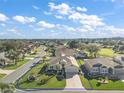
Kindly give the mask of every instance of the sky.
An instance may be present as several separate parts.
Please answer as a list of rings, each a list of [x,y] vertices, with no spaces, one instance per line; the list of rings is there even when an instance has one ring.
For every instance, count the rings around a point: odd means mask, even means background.
[[[45,39],[50,38],[48,39],[60,38],[64,39],[71,38],[98,38],[119,37],[124,37],[124,0],[0,0],[0,39]]]

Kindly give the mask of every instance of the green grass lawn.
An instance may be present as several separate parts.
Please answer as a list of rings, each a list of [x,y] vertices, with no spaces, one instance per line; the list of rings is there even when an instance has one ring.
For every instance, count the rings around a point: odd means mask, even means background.
[[[4,77],[6,74],[0,74],[0,79]]]
[[[107,84],[103,84],[99,85],[97,84],[97,80],[95,79],[91,79],[93,80],[89,80],[91,82],[93,89],[98,90],[124,90],[124,82],[123,82],[120,80],[115,81],[109,80],[108,79],[109,83]],[[89,85],[88,79],[83,76],[80,75],[80,78],[83,85],[86,89],[91,89],[90,83]]]
[[[99,56],[109,57],[113,57],[119,54],[115,53],[114,52],[111,48],[102,48],[98,53]]]
[[[78,59],[80,60],[77,60],[77,62],[79,66],[84,64],[84,61],[82,59]]]
[[[91,89],[90,85],[87,79],[82,75],[80,75],[80,78],[83,86],[87,89]]]
[[[32,70],[25,74],[19,82],[19,87],[22,88],[64,88],[66,84],[66,81],[65,80],[59,81],[56,79],[56,76],[50,76],[43,74],[39,74],[39,72],[43,66],[45,64],[41,63],[43,64],[40,64],[37,66],[33,68],[32,69]],[[37,76],[35,81],[31,82],[27,82],[27,78],[31,73],[35,74]],[[49,79],[46,84],[42,85],[37,84],[43,79],[45,78],[49,78]]]
[[[124,82],[123,82],[120,80],[116,81],[108,80],[110,82],[107,84],[103,84],[99,85],[97,84],[97,80],[95,79],[94,79],[90,80],[90,81],[94,89],[99,90],[124,90]]]

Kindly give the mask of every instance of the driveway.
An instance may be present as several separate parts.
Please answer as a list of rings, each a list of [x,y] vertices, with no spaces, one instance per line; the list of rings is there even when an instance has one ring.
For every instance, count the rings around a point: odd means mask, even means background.
[[[69,89],[76,90],[85,90],[85,89],[82,85],[79,75],[76,73],[72,74],[74,73],[71,73],[67,72],[66,75],[66,84],[65,91],[66,89],[69,90],[67,89],[71,90]],[[74,57],[70,56],[71,57],[66,57],[71,60],[71,62],[74,66],[79,67],[77,63],[77,62]]]

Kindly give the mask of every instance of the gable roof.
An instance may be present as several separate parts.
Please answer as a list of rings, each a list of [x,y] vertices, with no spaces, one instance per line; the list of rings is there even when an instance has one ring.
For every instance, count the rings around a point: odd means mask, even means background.
[[[113,68],[118,65],[120,65],[118,63],[114,62],[112,58],[102,57],[98,57],[100,58],[91,59],[87,59],[85,60],[85,64],[84,64],[86,68],[86,69],[90,70],[93,66],[100,66],[109,68]]]

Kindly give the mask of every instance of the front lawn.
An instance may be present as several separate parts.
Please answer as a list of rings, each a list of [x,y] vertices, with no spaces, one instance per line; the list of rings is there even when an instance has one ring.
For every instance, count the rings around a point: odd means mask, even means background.
[[[108,80],[109,83],[107,84],[102,84],[98,85],[97,82],[97,80],[95,79],[94,79],[90,80],[90,81],[94,89],[99,90],[124,90],[124,82],[123,82],[119,80],[116,81]]]
[[[66,81],[64,80],[58,81],[56,77],[56,75],[51,75],[49,76],[43,73],[41,73],[43,74],[39,73],[41,69],[44,65],[44,63],[40,63],[42,64],[39,64],[35,67],[33,68],[22,77],[20,81],[19,79],[18,86],[19,84],[19,88],[30,88],[28,89],[35,88],[64,88],[66,84]],[[33,74],[31,73],[35,74],[36,78],[36,80],[35,81],[29,82],[27,80],[30,74]],[[39,84],[41,82],[41,80],[45,79],[43,78],[48,79],[46,83],[47,84],[41,84],[43,85]]]
[[[0,79],[4,77],[6,74],[0,74]]]
[[[99,84],[97,83],[97,79],[90,79],[88,83],[88,79],[86,78],[85,77],[80,75],[80,79],[81,79],[83,85],[86,89],[94,89],[94,90],[124,90],[124,82],[121,81],[122,80],[112,81],[112,80],[108,80],[108,84]],[[89,84],[89,82],[91,83]],[[91,84],[91,85],[90,85]]]
[[[88,79],[87,79],[82,75],[80,75],[80,78],[83,86],[87,89],[91,89],[91,87],[89,83]]]

